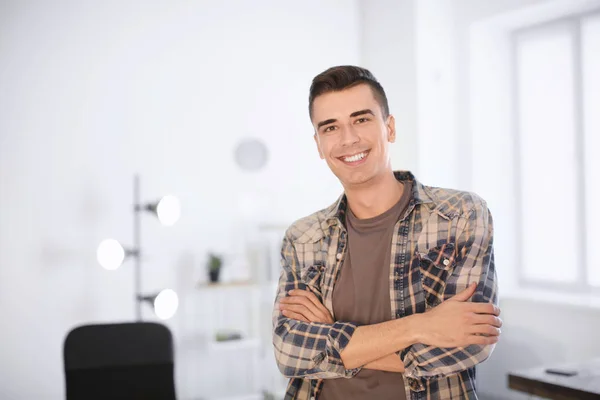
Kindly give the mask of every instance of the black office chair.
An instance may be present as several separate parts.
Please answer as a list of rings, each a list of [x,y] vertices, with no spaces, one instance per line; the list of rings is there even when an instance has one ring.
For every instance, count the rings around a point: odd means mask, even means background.
[[[81,326],[74,329],[67,335],[64,344],[64,363],[66,383],[66,400],[101,400],[114,399],[175,400],[173,349],[173,342],[171,333],[167,327],[161,324],[145,323],[129,323]]]

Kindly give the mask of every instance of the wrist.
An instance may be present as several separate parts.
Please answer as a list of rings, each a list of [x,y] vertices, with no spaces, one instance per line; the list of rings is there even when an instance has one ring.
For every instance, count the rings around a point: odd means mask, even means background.
[[[415,342],[413,343],[426,343],[427,339],[427,329],[430,325],[429,316],[424,313],[419,313],[421,314],[416,314],[412,315],[413,319],[411,324],[413,331],[414,338]]]
[[[423,314],[414,314],[395,320],[398,324],[401,334],[396,336],[399,342],[400,350],[412,345],[422,342],[424,324],[422,323]]]

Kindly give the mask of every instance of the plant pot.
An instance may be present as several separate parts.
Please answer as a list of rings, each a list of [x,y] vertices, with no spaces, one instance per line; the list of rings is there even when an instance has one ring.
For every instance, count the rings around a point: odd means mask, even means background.
[[[209,274],[210,282],[215,283],[219,281],[219,276],[220,270],[218,269],[214,270],[209,270]]]

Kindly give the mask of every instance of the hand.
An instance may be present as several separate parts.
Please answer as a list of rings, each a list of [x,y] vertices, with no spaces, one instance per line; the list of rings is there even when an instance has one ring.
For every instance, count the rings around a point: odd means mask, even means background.
[[[312,292],[298,289],[289,291],[287,297],[281,299],[280,304],[280,309],[283,315],[290,318],[309,323],[314,322],[332,324],[335,322],[326,307],[322,305],[316,296]]]
[[[495,305],[488,303],[474,303],[468,301],[474,293],[477,286],[475,282],[466,289],[420,316],[421,320],[419,324],[419,342],[438,347],[462,347],[470,345],[488,345],[498,343],[502,321],[499,317],[500,309]]]

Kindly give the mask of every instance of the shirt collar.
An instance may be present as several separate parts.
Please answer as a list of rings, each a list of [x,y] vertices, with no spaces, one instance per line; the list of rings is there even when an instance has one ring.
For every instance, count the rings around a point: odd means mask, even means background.
[[[409,201],[409,207],[420,204],[435,203],[434,198],[428,189],[418,181],[410,171],[394,171],[394,175],[397,180],[401,182],[408,181],[412,182],[412,189],[411,198]],[[326,218],[327,225],[331,226],[339,222],[343,226],[344,226],[347,209],[347,198],[344,192],[340,197],[336,203],[327,211]]]

